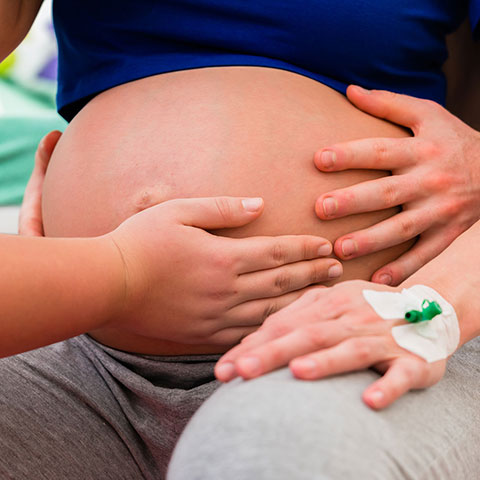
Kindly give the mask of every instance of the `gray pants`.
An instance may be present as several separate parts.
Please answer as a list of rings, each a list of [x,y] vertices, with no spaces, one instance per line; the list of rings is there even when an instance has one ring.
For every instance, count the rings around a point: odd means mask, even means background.
[[[84,335],[74,339],[0,361],[0,480],[105,480],[164,479],[168,461],[176,441],[188,420],[200,405],[219,386],[213,376],[213,367],[218,355],[200,355],[185,357],[169,357],[134,355],[105,347]]]
[[[314,382],[297,381],[284,369],[252,381],[234,381],[216,391],[195,414],[178,443],[171,462],[168,476],[169,480],[395,480],[413,479],[418,480],[478,480],[480,476],[480,337],[466,346],[450,360],[447,374],[439,384],[423,391],[410,392],[385,411],[373,412],[361,402],[361,392],[379,376],[371,371],[363,371]]]
[[[169,478],[194,480],[329,479],[478,479],[480,457],[477,452],[480,441],[480,342],[471,343],[451,360],[448,374],[440,384],[426,391],[411,393],[384,412],[375,413],[362,406],[360,392],[376,375],[371,372],[362,372],[317,382],[294,381],[285,369],[251,382],[237,381],[217,389],[212,373],[216,356],[164,357],[135,355],[107,348],[84,336],[0,361],[0,479],[33,480],[163,479],[173,447],[185,425],[198,407],[209,397],[182,435],[172,462]]]

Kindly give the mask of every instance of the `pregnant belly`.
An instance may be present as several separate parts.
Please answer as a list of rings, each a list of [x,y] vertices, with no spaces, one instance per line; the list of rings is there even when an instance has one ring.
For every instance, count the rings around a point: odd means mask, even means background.
[[[150,77],[116,87],[97,96],[79,113],[65,131],[52,157],[44,187],[43,209],[45,231],[48,236],[83,236],[103,234],[113,229],[127,217],[152,204],[175,198],[223,195],[238,196],[262,196],[266,202],[262,218],[245,227],[217,232],[223,235],[238,237],[257,235],[308,234],[320,235],[334,241],[338,236],[375,223],[393,214],[394,210],[358,215],[327,222],[320,221],[313,212],[316,196],[333,189],[386,175],[380,171],[354,171],[324,174],[314,167],[312,159],[315,150],[333,143],[360,138],[384,136],[393,137],[406,136],[404,130],[356,110],[342,95],[315,81],[292,73],[274,69],[251,67],[221,67],[177,72]],[[160,339],[140,338],[114,330],[91,332],[95,338],[113,347],[144,353],[159,354],[212,352],[209,347],[171,344]],[[406,249],[405,244],[372,255],[344,263],[344,279],[357,278],[368,279],[375,269],[395,258]]]

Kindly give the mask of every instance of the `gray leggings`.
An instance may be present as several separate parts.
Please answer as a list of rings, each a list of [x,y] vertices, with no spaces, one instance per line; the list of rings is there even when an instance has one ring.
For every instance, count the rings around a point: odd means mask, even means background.
[[[425,391],[411,393],[384,412],[375,413],[362,406],[360,392],[377,375],[372,372],[362,372],[317,382],[294,381],[285,369],[251,382],[237,381],[218,389],[212,373],[216,356],[162,357],[129,354],[105,347],[85,336],[0,361],[0,479],[33,480],[164,479],[168,461],[175,443],[190,417],[208,397],[183,434],[175,452],[169,474],[170,480],[350,479],[478,479],[480,457],[477,452],[480,441],[480,341],[472,342],[450,361],[448,374],[438,385]]]
[[[218,355],[205,355],[170,357],[135,355],[108,348],[83,335],[74,339],[0,361],[0,480],[109,480],[164,479],[171,452],[179,435],[194,412],[218,386],[213,375],[213,367]]]
[[[297,381],[284,369],[252,381],[235,381],[222,387],[211,396],[195,414],[178,443],[171,462],[168,476],[169,480],[392,480],[476,480],[480,478],[480,337],[466,346],[449,361],[448,372],[440,383],[424,391],[410,392],[385,411],[373,412],[361,402],[361,392],[379,376],[372,371],[363,371],[314,382]]]

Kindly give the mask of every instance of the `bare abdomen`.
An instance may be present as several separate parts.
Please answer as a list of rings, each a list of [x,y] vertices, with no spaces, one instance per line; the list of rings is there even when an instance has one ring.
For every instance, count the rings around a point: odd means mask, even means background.
[[[224,195],[237,196],[262,196],[265,201],[265,210],[261,218],[248,226],[220,232],[229,236],[296,234],[315,234],[334,240],[341,235],[372,224],[393,214],[393,210],[353,216],[323,223],[313,214],[316,196],[333,189],[381,176],[387,173],[372,171],[354,171],[326,174],[319,172],[313,165],[313,153],[320,148],[336,142],[360,138],[384,136],[397,137],[407,135],[402,129],[356,110],[342,95],[319,83],[299,75],[275,69],[251,67],[221,67],[177,72],[146,78],[111,89],[94,98],[72,121],[59,143],[51,161],[44,188],[44,221],[46,234],[53,236],[82,236],[102,234],[113,229],[124,219],[150,204],[174,198]],[[407,246],[401,246],[345,263],[343,279],[356,278],[368,279],[375,269],[397,257]],[[98,335],[101,341],[120,348],[148,353],[168,353],[160,341],[131,339],[117,332],[113,337]],[[204,351],[196,346],[184,346],[178,353]]]

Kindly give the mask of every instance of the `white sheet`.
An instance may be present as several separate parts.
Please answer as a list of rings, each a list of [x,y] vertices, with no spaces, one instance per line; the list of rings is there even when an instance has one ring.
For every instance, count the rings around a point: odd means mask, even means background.
[[[10,206],[6,207],[0,207],[0,233],[8,233],[13,234],[17,233],[18,225],[18,216],[20,208],[19,206]]]

